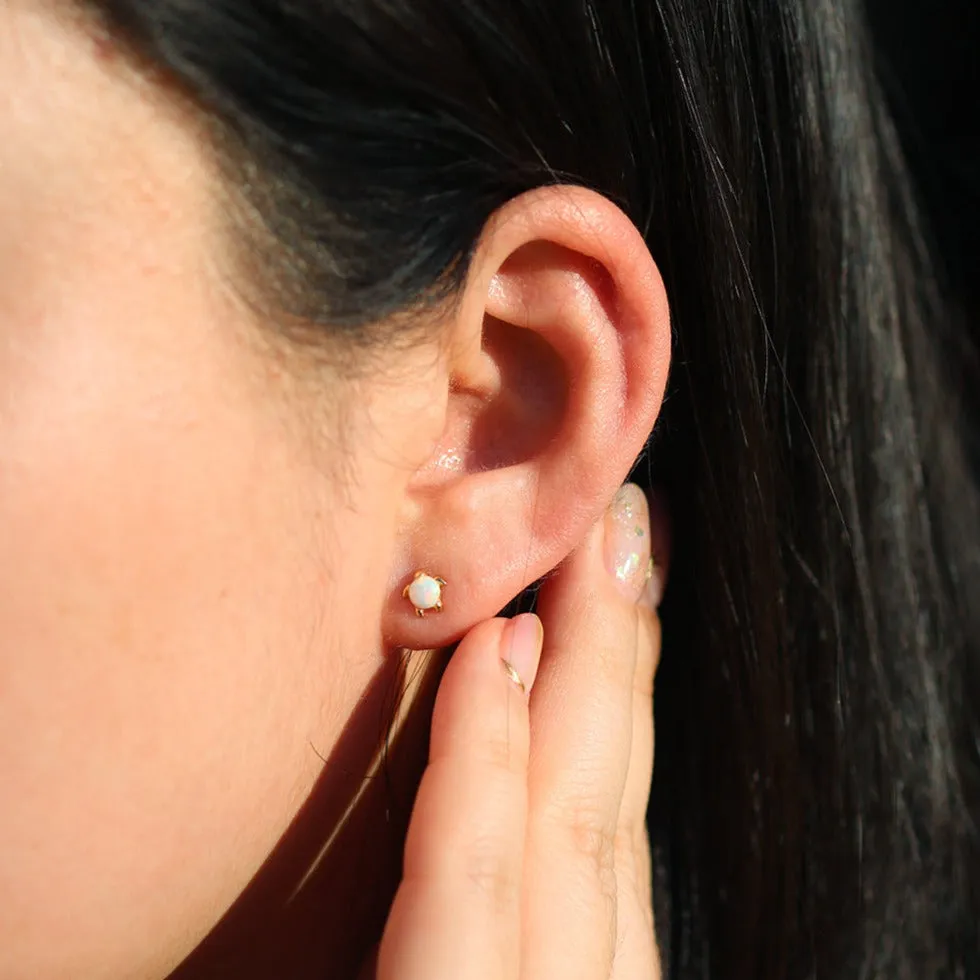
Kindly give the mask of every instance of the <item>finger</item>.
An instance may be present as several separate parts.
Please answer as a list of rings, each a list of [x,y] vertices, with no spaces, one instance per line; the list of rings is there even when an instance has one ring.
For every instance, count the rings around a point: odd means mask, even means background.
[[[535,680],[543,631],[537,616],[525,615],[510,621],[498,619],[479,625],[463,640],[449,664],[439,689],[433,715],[429,762],[420,785],[406,843],[403,879],[396,895],[379,952],[378,975],[381,980],[517,980],[520,951],[520,908],[527,810],[527,768],[529,735],[527,691]]]
[[[639,896],[649,898],[652,889],[649,847],[645,824],[645,817],[650,795],[654,763],[654,725],[653,702],[654,680],[661,648],[661,630],[657,610],[661,601],[669,572],[671,533],[669,513],[664,499],[654,493],[649,500],[649,510],[652,559],[649,578],[638,605],[637,614],[639,638],[633,688],[632,730],[631,751],[621,810],[619,835],[623,844],[632,846],[631,856],[636,866],[631,869],[625,860],[617,861],[617,873],[620,877],[620,892],[624,891],[622,875],[632,875],[635,889]]]
[[[660,622],[656,612],[663,594],[669,568],[670,544],[670,525],[667,509],[662,498],[653,495],[649,500],[652,558],[650,576],[637,607],[639,635],[633,689],[632,738],[629,764],[620,815],[615,862],[617,885],[617,940],[612,980],[633,980],[638,976],[661,976],[653,917],[651,855],[645,817],[651,789],[654,760],[654,725],[653,702],[654,681],[661,645]]]
[[[528,839],[527,894],[524,967],[526,976],[567,978],[610,975],[617,941],[617,887],[615,856],[633,740],[634,687],[640,647],[652,639],[640,630],[636,603],[645,585],[650,549],[646,499],[638,488],[630,485],[621,491],[609,514],[594,529],[583,545],[542,589],[539,606],[546,630],[547,642],[532,703],[532,753],[529,783],[530,801]],[[629,815],[633,824],[642,823],[645,803]],[[555,935],[575,936],[575,942],[554,942]]]

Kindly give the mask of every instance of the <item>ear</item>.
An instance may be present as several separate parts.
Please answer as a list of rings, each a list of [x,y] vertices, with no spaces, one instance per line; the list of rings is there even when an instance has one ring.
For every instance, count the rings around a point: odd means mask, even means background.
[[[511,201],[492,218],[476,251],[449,331],[446,426],[431,461],[410,479],[383,628],[389,643],[415,649],[442,646],[457,640],[476,623],[497,614],[520,591],[560,563],[600,517],[644,447],[659,412],[668,375],[670,352],[669,311],[662,279],[639,232],[624,213],[601,195],[578,186],[537,189]],[[412,602],[402,594],[418,569],[445,580],[442,609],[417,618]]]

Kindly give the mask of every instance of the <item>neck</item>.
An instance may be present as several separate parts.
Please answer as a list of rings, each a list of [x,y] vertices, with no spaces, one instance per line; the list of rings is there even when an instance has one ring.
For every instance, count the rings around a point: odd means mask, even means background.
[[[445,658],[415,652],[400,659],[395,653],[368,693],[323,770],[320,780],[286,835],[241,897],[194,953],[171,975],[170,980],[322,980],[357,976],[379,940],[400,878],[405,837],[415,795],[427,753],[427,738],[432,705]]]

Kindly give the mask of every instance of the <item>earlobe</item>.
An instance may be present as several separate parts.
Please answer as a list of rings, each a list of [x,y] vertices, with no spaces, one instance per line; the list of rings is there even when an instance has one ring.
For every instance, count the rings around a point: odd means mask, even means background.
[[[601,515],[642,450],[659,412],[669,368],[670,326],[664,284],[641,236],[627,216],[606,198],[580,187],[554,187],[531,192],[509,203],[490,222],[474,258],[459,309],[450,367],[451,386],[444,437],[432,460],[409,484],[412,520],[403,530],[383,629],[391,644],[417,648],[445,645],[461,637],[475,623],[492,616],[524,588],[563,561]],[[418,568],[451,582],[441,615],[418,617],[408,590]]]

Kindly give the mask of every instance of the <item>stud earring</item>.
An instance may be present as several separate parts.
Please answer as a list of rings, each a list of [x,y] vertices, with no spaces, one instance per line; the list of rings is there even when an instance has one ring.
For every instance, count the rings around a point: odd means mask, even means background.
[[[415,608],[416,615],[422,619],[428,611],[441,612],[443,608],[442,599],[442,590],[448,583],[439,576],[432,576],[423,571],[417,571],[412,581],[403,591],[403,596],[409,600]]]

